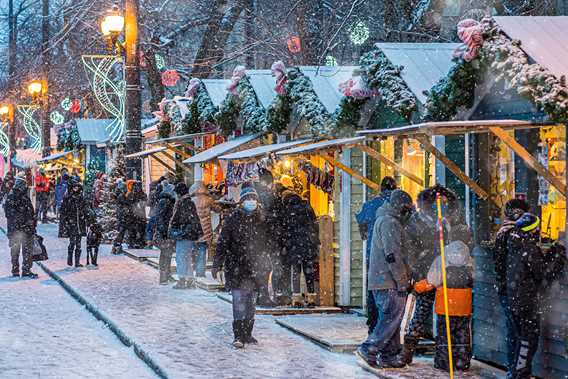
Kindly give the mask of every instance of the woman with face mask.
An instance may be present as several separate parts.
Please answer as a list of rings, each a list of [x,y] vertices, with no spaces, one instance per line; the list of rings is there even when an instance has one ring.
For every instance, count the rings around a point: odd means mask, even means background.
[[[87,224],[87,212],[88,208],[83,195],[83,188],[80,182],[73,179],[71,179],[68,192],[63,199],[60,212],[59,234],[59,238],[69,238],[68,254],[67,265],[73,266],[73,257],[74,255],[75,267],[84,267],[80,264],[81,248],[81,241],[82,237],[86,236]]]
[[[215,278],[222,269],[225,273],[225,286],[231,290],[233,298],[233,324],[234,338],[233,347],[238,348],[243,348],[245,344],[253,344],[258,343],[252,335],[254,321],[255,307],[259,278],[263,276],[269,260],[268,241],[271,237],[268,232],[268,228],[259,206],[259,199],[256,190],[250,186],[241,191],[239,207],[228,217],[223,226],[217,245],[212,273]]]

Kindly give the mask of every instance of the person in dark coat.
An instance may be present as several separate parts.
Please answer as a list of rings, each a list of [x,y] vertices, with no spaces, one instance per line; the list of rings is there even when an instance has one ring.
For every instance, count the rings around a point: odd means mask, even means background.
[[[507,369],[512,370],[515,363],[514,358],[516,341],[512,316],[507,302],[507,280],[506,282],[508,245],[511,234],[515,228],[515,223],[524,213],[529,212],[530,207],[526,201],[519,199],[511,199],[505,204],[504,215],[504,221],[496,235],[493,247],[493,255],[496,278],[496,286],[499,300],[504,312],[507,332],[506,338],[507,358]]]
[[[189,189],[185,183],[181,182],[176,185],[175,191],[177,195],[177,199],[170,222],[169,229],[169,234],[171,239],[175,240],[176,264],[176,269],[179,279],[174,288],[177,289],[184,289],[193,287],[194,283],[194,275],[193,252],[197,241],[203,236],[203,232],[196,207],[189,193]]]
[[[234,338],[233,347],[242,348],[246,343],[253,344],[258,343],[252,335],[254,322],[258,267],[264,265],[268,255],[266,240],[271,238],[269,231],[259,206],[258,194],[254,188],[246,188],[241,191],[239,207],[231,214],[225,222],[220,235],[215,254],[212,274],[216,278],[222,269],[225,273],[225,286],[231,290],[233,298],[233,326]]]
[[[126,183],[122,180],[118,180],[116,186],[114,195],[117,209],[118,232],[113,242],[112,254],[118,254],[122,253],[122,245],[125,235],[129,228],[129,223],[131,220],[131,204],[127,195],[127,190]]]
[[[87,234],[88,207],[83,195],[83,188],[80,182],[72,179],[69,184],[69,189],[63,200],[61,207],[61,213],[59,227],[59,238],[69,238],[67,265],[73,266],[73,257],[74,255],[75,267],[84,267],[80,262],[81,250],[81,241]]]
[[[15,181],[14,175],[10,172],[8,172],[4,178],[4,179],[0,188],[0,202],[5,201],[3,200],[7,197],[11,190],[14,185]]]
[[[367,241],[365,254],[367,270],[366,271],[368,275],[369,260],[372,243],[372,233],[376,217],[377,210],[385,203],[388,201],[393,190],[394,190],[398,187],[394,178],[386,175],[381,182],[381,191],[379,195],[365,202],[359,212],[357,213],[356,218],[362,240]],[[371,291],[368,290],[366,295],[367,297],[367,324],[369,333],[371,333],[376,324],[378,315],[376,311],[376,307],[374,303],[374,298]]]
[[[284,278],[289,282],[292,276],[292,306],[299,306],[304,305],[300,291],[300,278],[303,270],[304,274],[308,293],[307,298],[308,305],[315,306],[317,295],[315,292],[315,261],[317,260],[320,242],[319,239],[319,226],[317,222],[317,218],[310,204],[293,191],[286,191],[283,195],[283,211],[286,216],[282,221],[282,232],[283,244],[286,260],[284,270]]]
[[[391,195],[389,202],[384,204],[377,212],[377,217],[373,231],[373,244],[370,259],[368,281],[368,287],[373,293],[379,315],[377,324],[366,340],[357,350],[357,355],[372,367],[381,368],[393,367],[397,368],[404,367],[406,363],[399,359],[400,347],[400,330],[406,304],[407,295],[411,285],[411,273],[407,253],[404,248],[405,236],[404,226],[412,214],[414,209],[410,195],[402,190],[394,190]]]
[[[150,208],[149,213],[149,219],[146,228],[146,237],[145,235],[147,245],[151,246],[154,241],[154,234],[156,230],[156,215],[160,192],[162,191],[163,186],[162,182],[166,181],[162,176],[160,179],[151,183],[149,187],[148,206]],[[164,184],[168,184],[167,182]]]
[[[11,254],[12,274],[15,278],[20,275],[19,264],[20,251],[22,255],[22,269],[21,276],[35,279],[39,276],[31,271],[33,263],[32,259],[33,239],[36,233],[36,227],[37,221],[35,212],[30,198],[28,192],[28,186],[25,179],[18,177],[8,195],[4,205],[5,216],[7,221],[7,234]]]
[[[98,257],[99,249],[101,242],[103,238],[103,233],[101,225],[92,217],[89,223],[89,229],[87,235],[87,265],[91,264],[96,267],[98,266]]]
[[[154,235],[154,241],[160,249],[159,264],[159,283],[162,285],[167,285],[171,277],[170,273],[172,257],[175,251],[175,242],[169,236],[169,226],[176,200],[175,188],[173,184],[169,184],[166,180],[159,185],[163,187],[158,195],[155,213],[155,217],[156,229]]]
[[[64,172],[57,182],[55,189],[55,201],[56,213],[59,217],[60,211],[60,210],[63,199],[67,192],[68,186],[69,176],[67,172]]]

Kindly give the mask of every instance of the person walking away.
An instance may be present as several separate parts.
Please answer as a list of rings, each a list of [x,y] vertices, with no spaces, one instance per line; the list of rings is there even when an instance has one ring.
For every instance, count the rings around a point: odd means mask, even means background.
[[[36,202],[36,209],[37,219],[43,223],[47,223],[47,214],[49,191],[49,181],[47,177],[43,168],[40,168],[37,173],[34,180],[35,184]]]
[[[207,257],[207,249],[211,246],[213,237],[211,218],[211,214],[212,210],[219,210],[213,198],[202,181],[198,181],[192,185],[189,192],[196,207],[203,234],[203,235],[196,244],[197,253],[196,262],[196,277],[205,277]]]
[[[469,369],[471,358],[471,326],[472,304],[473,272],[473,260],[470,254],[471,235],[467,227],[460,226],[452,230],[452,242],[445,247],[445,259],[448,302],[448,314],[450,322],[450,331],[454,369],[462,371]],[[429,270],[427,277],[427,282],[436,288],[435,301],[435,310],[437,317],[437,324],[436,349],[434,361],[434,368],[449,371],[448,344],[445,319],[446,313],[444,298],[441,257],[437,257]]]
[[[170,222],[169,229],[169,234],[171,239],[175,240],[176,264],[176,269],[179,279],[174,288],[177,289],[184,289],[193,287],[194,283],[194,275],[192,258],[192,254],[195,244],[203,235],[203,233],[195,205],[190,196],[187,185],[182,182],[175,185],[175,191],[177,195],[177,199]]]
[[[159,263],[159,285],[167,285],[171,277],[170,270],[172,257],[175,251],[175,242],[169,236],[169,226],[176,200],[176,195],[174,189],[174,185],[164,181],[159,185],[163,187],[158,196],[155,214],[156,230],[154,234],[154,241],[160,250]]]
[[[145,239],[147,218],[146,217],[146,212],[147,196],[143,191],[142,181],[133,181],[131,189],[128,193],[127,197],[131,206],[131,219],[129,233],[129,247],[136,249],[143,249],[146,244]]]
[[[80,182],[72,179],[69,184],[69,189],[63,200],[61,207],[61,214],[59,226],[59,238],[69,238],[67,265],[72,267],[74,258],[74,263],[75,267],[84,267],[80,262],[81,252],[81,245],[82,237],[86,236],[88,209],[83,194],[83,188]]]
[[[36,216],[28,191],[28,186],[25,178],[17,177],[11,190],[7,196],[4,206],[5,215],[7,222],[7,235],[11,254],[12,272],[12,276],[16,277],[20,276],[19,256],[22,255],[22,266],[21,277],[25,277],[34,279],[39,276],[31,271],[33,263],[32,258],[33,240],[36,233],[36,227],[37,221]]]
[[[113,242],[113,247],[111,251],[112,254],[122,254],[122,246],[126,232],[129,230],[129,224],[131,217],[131,204],[127,195],[127,188],[126,183],[122,180],[118,180],[116,186],[114,195],[116,200],[118,228],[118,232]]]
[[[149,194],[148,198],[149,216],[148,222],[146,227],[145,236],[147,246],[152,247],[154,240],[154,234],[156,230],[156,215],[158,203],[158,199],[163,187],[162,183],[164,180],[162,176],[158,181],[150,182]]]
[[[257,273],[257,267],[266,258],[267,250],[266,241],[272,237],[268,235],[269,229],[266,224],[258,204],[259,200],[256,190],[251,187],[241,190],[239,207],[227,218],[224,224],[217,244],[212,272],[213,276],[217,278],[220,271],[225,270],[225,286],[231,291],[233,299],[233,328],[234,336],[233,347],[238,348],[243,348],[245,344],[256,344],[257,340],[252,335],[254,325]]]
[[[98,266],[98,257],[99,249],[101,242],[103,238],[103,233],[101,225],[97,222],[95,217],[92,217],[89,223],[89,229],[87,235],[87,265],[91,264],[96,267]]]
[[[365,254],[365,258],[367,278],[364,280],[368,280],[369,266],[369,260],[372,243],[372,233],[376,217],[376,212],[384,203],[388,201],[393,190],[398,187],[394,178],[386,175],[381,182],[379,195],[365,202],[360,210],[356,215],[356,220],[358,224],[362,241],[367,241]],[[374,298],[371,291],[367,289],[367,302],[367,320],[368,332],[371,333],[376,324],[378,315],[376,311],[376,307],[374,303]]]
[[[317,218],[310,204],[293,191],[286,191],[283,195],[283,212],[287,215],[283,222],[283,237],[286,260],[285,273],[284,278],[289,282],[292,276],[292,306],[303,306],[304,302],[300,290],[300,281],[303,270],[308,293],[307,296],[307,302],[309,306],[316,306],[317,296],[315,289],[315,273],[314,266],[318,256],[320,242],[319,239],[319,226],[317,222]]]
[[[97,172],[96,174],[96,178],[93,185],[93,191],[92,206],[95,210],[96,209],[101,205],[103,193],[104,191],[105,175],[101,172]]]
[[[415,284],[413,289],[416,300],[415,309],[404,337],[403,351],[400,359],[407,364],[411,363],[420,338],[430,338],[433,334],[430,328],[433,323],[433,310],[435,299],[435,288],[427,283],[427,274],[433,262],[440,254],[440,246],[438,229],[436,197],[439,192],[442,196],[442,210],[444,216],[447,205],[450,201],[456,201],[456,197],[452,192],[441,186],[436,186],[425,189],[418,194],[417,200],[419,211],[414,213],[405,227],[407,238],[407,246],[409,257],[409,263],[412,270],[412,279]],[[449,229],[449,224],[444,221],[444,236],[448,237]]]
[[[56,185],[55,192],[55,201],[56,213],[58,217],[60,214],[60,210],[63,199],[67,192],[68,187],[69,175],[65,172],[64,172]]]
[[[495,269],[495,273],[496,287],[499,300],[505,316],[506,330],[507,331],[506,338],[507,362],[506,366],[508,370],[513,371],[514,361],[515,347],[517,342],[515,337],[513,321],[507,301],[507,284],[506,280],[508,245],[511,233],[515,230],[515,222],[530,209],[529,205],[526,201],[519,199],[510,199],[505,205],[503,223],[496,235],[493,245],[493,257]]]
[[[401,190],[394,190],[391,195],[389,202],[384,204],[377,212],[377,217],[373,231],[373,243],[370,258],[368,288],[372,291],[379,316],[375,327],[366,340],[358,349],[356,354],[370,366],[375,368],[404,367],[405,363],[400,360],[398,356],[400,352],[400,329],[405,309],[407,294],[410,286],[411,274],[406,255],[403,247],[405,236],[404,226],[413,212],[413,204],[409,194]]]

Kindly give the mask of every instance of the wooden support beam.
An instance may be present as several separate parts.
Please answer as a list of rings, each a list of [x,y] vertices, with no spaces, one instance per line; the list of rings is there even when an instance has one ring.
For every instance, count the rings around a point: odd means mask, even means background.
[[[319,155],[330,164],[347,173],[348,174],[376,191],[380,191],[380,186],[376,183],[375,183],[363,176],[341,163],[331,158],[324,155]]]
[[[319,218],[319,234],[321,245],[320,244],[319,267],[320,291],[320,305],[325,306],[334,306],[335,304],[334,292],[335,288],[334,277],[333,230],[333,222],[330,216],[325,215]]]
[[[176,158],[171,154],[164,151],[163,151],[159,153],[162,154],[173,161],[178,165],[185,171],[190,174],[193,174],[193,171],[183,163],[184,162]]]
[[[357,148],[366,153],[373,158],[392,168],[394,170],[398,172],[419,185],[424,187],[424,181],[420,178],[409,171],[405,169],[401,166],[387,157],[381,154],[369,146],[362,144],[354,146]]]
[[[185,159],[190,156],[186,153],[181,149],[178,148],[180,147],[176,147],[168,144],[168,145],[164,146],[169,150],[181,156],[183,158],[181,159]]]
[[[164,161],[160,158],[158,157],[154,154],[150,155],[149,154],[148,158],[152,158],[156,160],[157,162],[163,166],[172,173],[175,174],[175,169],[169,165]]]
[[[489,199],[489,194],[474,181],[470,178],[453,162],[445,155],[434,146],[432,144],[427,136],[423,135],[417,135],[413,138],[416,138],[423,145],[424,149],[436,157],[440,161],[455,175],[464,183],[469,187],[481,198],[485,200]]]
[[[521,145],[508,133],[500,127],[490,127],[489,130],[518,155],[529,167],[533,169],[548,182],[557,189],[566,198],[566,186],[562,181],[562,180],[556,177],[548,170]]]

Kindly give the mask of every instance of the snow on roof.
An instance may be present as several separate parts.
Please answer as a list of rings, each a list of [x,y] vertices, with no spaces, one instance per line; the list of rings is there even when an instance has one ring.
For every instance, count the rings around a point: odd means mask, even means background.
[[[41,154],[33,149],[29,148],[27,149],[17,149],[16,154],[12,159],[12,164],[19,167],[23,168],[32,167],[36,166],[36,162],[41,158]]]
[[[255,92],[261,104],[265,109],[269,106],[276,96],[276,92],[274,90],[276,83],[275,79],[272,75],[271,70],[247,70],[246,73]]]
[[[83,144],[93,144],[110,141],[110,137],[107,128],[114,120],[108,119],[76,119],[75,121],[81,142]]]
[[[228,92],[227,87],[231,81],[227,79],[203,79],[202,81],[206,88],[208,93],[211,100],[215,106],[219,106],[226,97]]]
[[[201,132],[199,133],[185,134],[183,135],[161,138],[145,141],[146,144],[171,143],[172,142],[181,142],[187,140],[192,140],[197,137],[213,134],[215,133],[213,132]]]
[[[214,146],[183,161],[183,163],[187,164],[202,163],[210,161],[215,159],[220,156],[230,152],[242,145],[254,140],[259,137],[259,134],[252,134],[254,135],[241,136],[220,144]]]
[[[147,156],[167,150],[167,148],[165,147],[157,147],[159,148],[150,149],[135,153],[131,154],[125,156],[126,159],[139,158],[143,158]]]
[[[309,139],[301,140],[293,141],[282,143],[265,145],[229,154],[218,157],[223,160],[235,160],[246,159],[264,156],[270,153],[278,151],[287,149],[301,144],[305,144],[311,142],[310,138]]]
[[[553,74],[559,78],[563,75],[568,76],[568,46],[567,42],[568,34],[568,16],[533,16],[529,17],[521,16],[502,16],[493,18],[508,37],[512,39],[521,41],[520,48],[535,61],[550,70]]]
[[[323,104],[328,112],[333,113],[338,107],[343,95],[338,89],[339,84],[348,80],[352,77],[353,71],[358,67],[352,66],[336,66],[332,67],[324,66],[319,67],[315,66],[304,66],[300,68],[301,72],[309,78],[313,85],[314,90],[322,104]]]
[[[71,150],[73,151],[67,151],[59,152],[37,160],[37,163],[44,163],[61,158],[67,156],[67,155],[72,154],[76,152],[76,150]]]
[[[322,141],[315,143],[286,150],[275,153],[278,155],[291,155],[300,154],[340,147],[343,146],[357,144],[364,141],[366,137],[353,137],[349,138],[345,138],[329,140]]]
[[[401,76],[405,81],[409,88],[423,105],[427,98],[424,92],[430,89],[444,77],[446,76],[453,63],[452,58],[453,52],[460,45],[456,43],[377,43],[376,45],[387,57],[394,65],[404,66]]]

